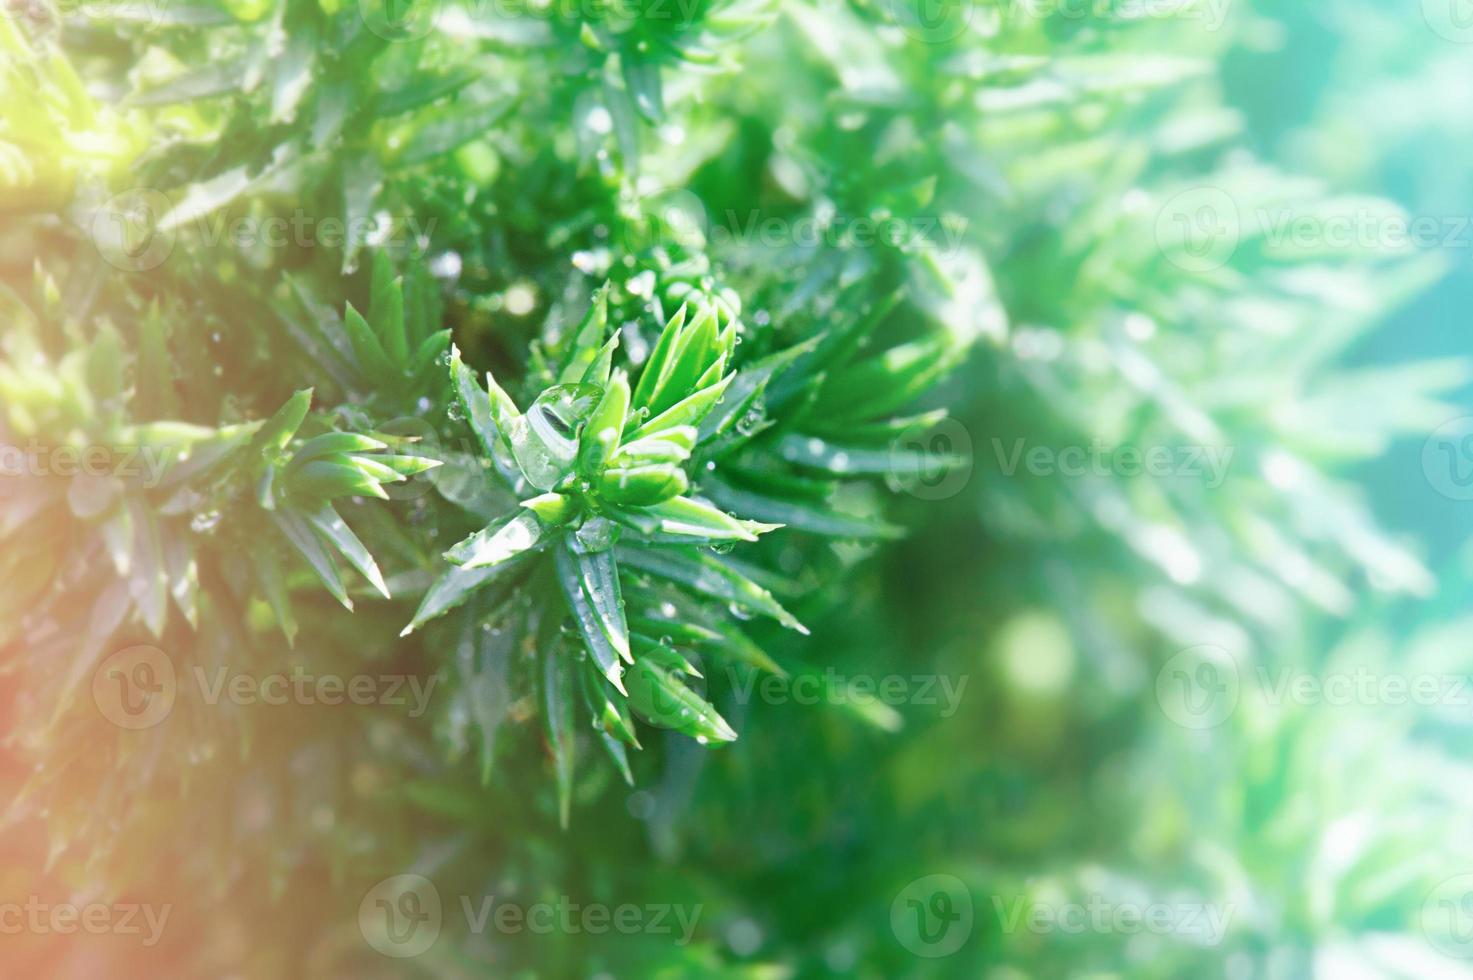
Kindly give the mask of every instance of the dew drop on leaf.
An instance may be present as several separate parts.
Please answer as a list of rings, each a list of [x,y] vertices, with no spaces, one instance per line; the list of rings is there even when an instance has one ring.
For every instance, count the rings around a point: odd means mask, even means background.
[[[220,524],[222,515],[217,509],[196,514],[192,519],[190,525],[193,532],[204,534],[212,534]]]

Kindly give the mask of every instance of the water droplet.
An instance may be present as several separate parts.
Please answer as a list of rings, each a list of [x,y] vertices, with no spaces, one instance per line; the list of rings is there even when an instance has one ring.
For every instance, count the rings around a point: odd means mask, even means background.
[[[191,531],[202,534],[212,534],[220,524],[223,515],[217,510],[211,510],[196,514],[191,521]]]
[[[570,384],[549,388],[540,395],[526,414],[515,420],[508,434],[518,464],[529,482],[540,489],[550,490],[571,473],[578,449],[578,430],[601,397],[601,390],[592,385]]]
[[[600,552],[608,550],[614,542],[616,529],[613,523],[604,518],[596,517],[584,522],[582,526],[575,532],[575,537],[580,547],[589,552]]]

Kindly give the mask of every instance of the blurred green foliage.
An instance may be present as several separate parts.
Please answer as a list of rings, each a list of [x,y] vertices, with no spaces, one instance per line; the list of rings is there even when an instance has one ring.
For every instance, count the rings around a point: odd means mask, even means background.
[[[1454,546],[1383,531],[1371,512],[1408,483],[1447,505],[1420,454],[1470,378],[1458,346],[1408,313],[1465,274],[1447,248],[1412,248],[1385,233],[1420,215],[1455,220],[1463,192],[1439,157],[1469,63],[1445,22],[1349,0],[1323,5],[833,2],[261,3],[7,7],[0,68],[0,445],[151,447],[178,454],[160,482],[31,474],[0,500],[0,654],[12,723],[0,788],[10,803],[5,892],[172,905],[164,940],[7,935],[7,960],[37,971],[266,976],[1466,977],[1464,783],[1463,565]],[[176,704],[166,721],[138,732],[114,724],[87,682],[112,653],[139,643],[167,650],[185,689],[193,670],[395,676],[438,686],[422,716],[398,706]],[[503,905],[662,908],[660,928],[491,927],[473,913],[491,897]],[[425,911],[432,881],[439,938],[422,950],[391,918]],[[1426,704],[1393,693],[1419,677],[1440,685]]]

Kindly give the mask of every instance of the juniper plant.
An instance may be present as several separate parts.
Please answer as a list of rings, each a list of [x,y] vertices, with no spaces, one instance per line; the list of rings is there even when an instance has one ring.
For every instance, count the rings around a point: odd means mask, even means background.
[[[633,893],[709,905],[720,924],[689,948],[645,934],[618,948],[450,934],[409,969],[633,975],[917,970],[885,915],[922,863],[965,864],[979,896],[1073,860],[1049,879],[1094,888],[1100,864],[1161,894],[1238,875],[1187,828],[1176,780],[1144,764],[1130,774],[1160,820],[1150,836],[1117,797],[1121,742],[1156,717],[1146,682],[1169,647],[1227,634],[1244,650],[1311,633],[1309,611],[1350,612],[1360,578],[1416,595],[1431,578],[1328,473],[1441,416],[1460,364],[1346,373],[1343,348],[1437,270],[1402,256],[1287,248],[1250,233],[1219,257],[1170,218],[1180,194],[1221,191],[1247,211],[1334,206],[1317,185],[1242,162],[1237,119],[1216,97],[1210,65],[1232,38],[1180,20],[971,8],[966,22],[928,19],[910,3],[718,2],[509,7],[443,2],[392,18],[389,4],[232,0],[212,5],[34,5],[0,20],[0,446],[33,446],[37,467],[0,494],[0,665],[11,686],[15,767],[0,778],[14,822],[40,821],[57,872],[180,902],[171,964],[182,972],[341,975],[375,964],[355,908],[373,882],[413,867],[469,894],[565,887],[616,905]],[[876,674],[923,670],[916,649],[939,650],[962,675],[1017,634],[1093,681],[1086,698],[1045,691],[1015,718],[1001,690],[944,729],[917,712],[769,714],[735,697],[730,682],[859,661]],[[140,643],[158,647],[176,671],[392,673],[439,685],[426,714],[289,710],[275,716],[180,698],[166,722],[133,732],[105,720],[84,689],[109,656]],[[992,437],[1061,446],[1101,439],[1236,449],[1240,461],[1216,488],[1173,477],[1050,483],[991,471]],[[1333,928],[1318,906],[1299,917],[1236,923],[1235,950],[1312,950]],[[1031,936],[986,934],[950,964],[1039,968]],[[1266,910],[1290,907],[1281,848],[1242,848]],[[1290,717],[1254,743],[1298,773],[1315,766]],[[1202,834],[1227,849],[1259,815],[1254,803],[1214,808]],[[95,446],[159,464],[60,474],[54,463]],[[1059,972],[1119,967],[1084,942],[1056,952]],[[904,494],[971,463],[976,472],[943,502]],[[1201,965],[1193,951],[1149,949],[1163,976]],[[1403,915],[1404,895],[1359,904],[1378,924]],[[306,241],[232,234],[304,220]],[[910,723],[910,740],[869,741],[852,717],[888,732]],[[959,429],[979,443],[975,461],[939,436]],[[1201,775],[1175,741],[1156,757]],[[940,529],[910,546],[898,539],[928,519]],[[1248,764],[1258,788],[1281,770]],[[1062,776],[1042,756],[1081,760]]]

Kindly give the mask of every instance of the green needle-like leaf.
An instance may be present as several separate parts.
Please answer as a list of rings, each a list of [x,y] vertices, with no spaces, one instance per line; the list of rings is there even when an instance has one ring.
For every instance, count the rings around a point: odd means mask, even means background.
[[[543,657],[543,699],[545,730],[552,755],[559,802],[559,824],[565,830],[569,824],[576,743],[574,735],[574,689],[572,668],[566,650],[556,648]]]
[[[351,343],[352,349],[365,379],[371,383],[384,383],[396,374],[395,369],[377,336],[362,315],[349,302],[344,313],[343,324]]]
[[[279,509],[271,513],[271,518],[289,541],[306,560],[319,579],[328,590],[346,609],[353,610],[353,605],[346,592],[336,565],[313,528],[296,511]]]
[[[557,575],[570,611],[590,653],[604,676],[621,693],[626,693],[622,678],[624,670],[621,659],[630,659],[626,625],[621,631],[622,609],[616,606],[620,622],[607,623],[587,591],[583,567],[566,542],[560,542],[554,550]],[[615,645],[614,636],[620,637],[619,645]],[[612,574],[617,581],[617,569]]]
[[[679,731],[706,742],[729,742],[737,740],[737,733],[706,700],[692,691],[669,670],[646,659],[640,659],[631,667],[628,675],[630,704],[639,715],[654,726]]]
[[[491,567],[510,560],[538,545],[543,535],[543,524],[535,512],[525,510],[507,519],[494,523],[461,541],[445,553],[445,559],[466,569]]]
[[[696,554],[681,554],[670,551],[643,550],[620,546],[615,554],[620,563],[666,578],[702,594],[734,604],[776,619],[784,626],[806,634],[808,630],[773,598],[770,592],[712,556]]]
[[[607,466],[621,440],[630,404],[630,393],[627,378],[622,370],[614,371],[600,400],[590,416],[582,432],[579,453],[579,470],[587,476],[596,476]]]
[[[387,599],[391,595],[377,564],[365,546],[330,505],[325,505],[317,511],[306,512],[306,517],[319,532]]]

